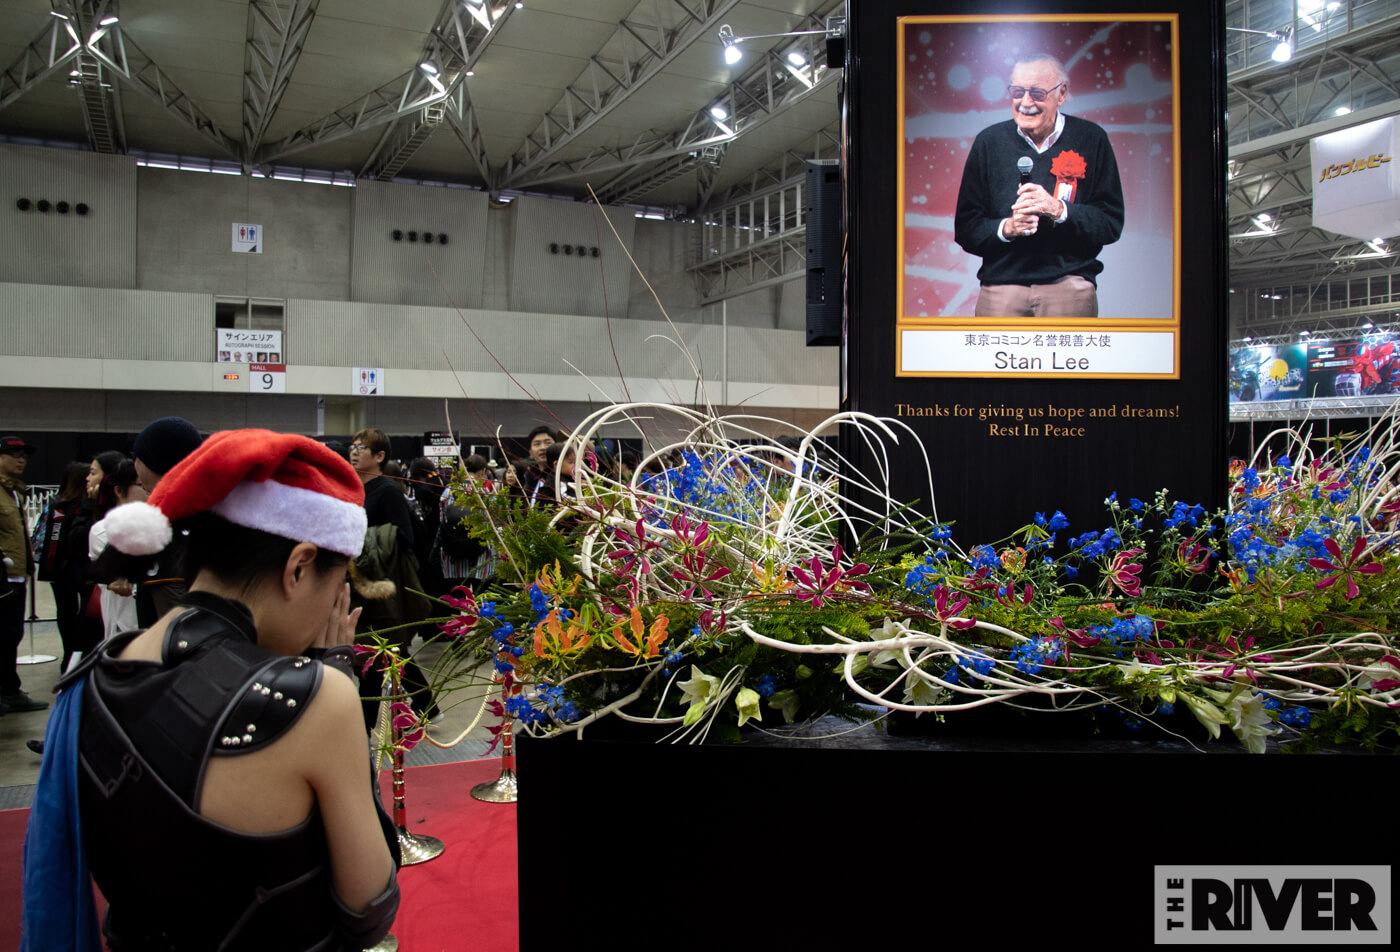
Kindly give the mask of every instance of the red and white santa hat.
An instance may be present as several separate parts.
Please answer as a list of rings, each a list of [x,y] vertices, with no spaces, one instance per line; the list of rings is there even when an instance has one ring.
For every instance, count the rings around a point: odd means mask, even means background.
[[[354,558],[361,552],[367,525],[363,486],[355,470],[338,454],[308,437],[256,429],[216,432],[162,478],[147,502],[116,506],[106,517],[109,542],[129,555],[149,555],[162,551],[171,541],[173,523],[208,510],[232,523],[298,541],[305,541]]]

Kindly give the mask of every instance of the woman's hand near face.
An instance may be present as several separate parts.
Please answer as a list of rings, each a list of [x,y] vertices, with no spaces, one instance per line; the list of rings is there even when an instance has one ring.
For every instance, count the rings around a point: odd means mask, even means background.
[[[361,614],[362,608],[349,609],[350,597],[350,586],[347,581],[341,588],[332,607],[324,629],[312,646],[316,648],[330,648],[353,643],[356,625]]]

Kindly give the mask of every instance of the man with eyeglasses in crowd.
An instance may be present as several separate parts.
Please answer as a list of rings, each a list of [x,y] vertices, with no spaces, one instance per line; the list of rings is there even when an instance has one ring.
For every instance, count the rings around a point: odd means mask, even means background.
[[[1037,54],[1015,62],[1007,90],[1012,102],[1012,118],[983,130],[974,140],[964,168],[955,212],[955,241],[966,251],[983,259],[977,274],[981,286],[975,310],[976,317],[1098,317],[1096,276],[1104,269],[1098,258],[1103,246],[1119,239],[1123,228],[1124,204],[1116,159],[1104,129],[1093,123],[1059,111],[1069,96],[1068,76],[1061,62],[1048,55]]]

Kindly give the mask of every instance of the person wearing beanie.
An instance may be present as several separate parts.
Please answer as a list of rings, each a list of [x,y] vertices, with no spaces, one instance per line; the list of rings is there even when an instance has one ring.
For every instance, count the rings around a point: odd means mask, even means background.
[[[133,556],[163,551],[175,532],[186,531],[191,582],[185,605],[167,613],[148,629],[121,633],[84,658],[59,683],[25,845],[21,949],[100,949],[103,932],[112,948],[362,950],[384,937],[397,911],[397,838],[376,797],[349,659],[358,611],[350,611],[345,566],[360,552],[365,532],[362,485],[352,467],[312,439],[256,429],[216,433],[163,476],[149,500],[118,507],[107,518],[109,544]],[[106,919],[98,929],[89,874],[109,902]]]
[[[165,550],[139,564],[127,567],[125,577],[137,582],[135,593],[138,622],[143,627],[149,627],[159,618],[182,601],[188,587],[181,565],[182,538],[176,535]],[[133,448],[137,475],[142,486],[148,494],[154,491],[162,477],[200,445],[203,439],[196,427],[186,419],[176,416],[169,416],[152,421],[136,438]]]

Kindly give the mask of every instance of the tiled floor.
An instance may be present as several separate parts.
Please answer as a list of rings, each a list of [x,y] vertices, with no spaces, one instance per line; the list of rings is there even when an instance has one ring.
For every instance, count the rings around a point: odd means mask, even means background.
[[[48,716],[48,711],[0,715],[0,809],[30,806],[41,758],[26,748],[26,740],[43,738]],[[408,752],[405,763],[409,766],[484,758],[490,738],[483,725],[492,723],[488,714],[460,743],[449,749],[442,749],[425,742]],[[475,718],[481,706],[482,689],[475,685],[458,690],[445,705],[442,718],[430,731],[431,736],[444,742],[455,739]],[[61,657],[62,647],[53,618],[52,598],[47,585],[41,582],[36,594],[36,612],[40,619],[32,624],[32,651],[29,630],[19,651],[20,655],[43,654]],[[23,688],[34,699],[52,700],[52,689],[59,677],[59,660],[18,666]],[[428,671],[442,654],[441,646],[435,643],[420,647],[416,656]]]

